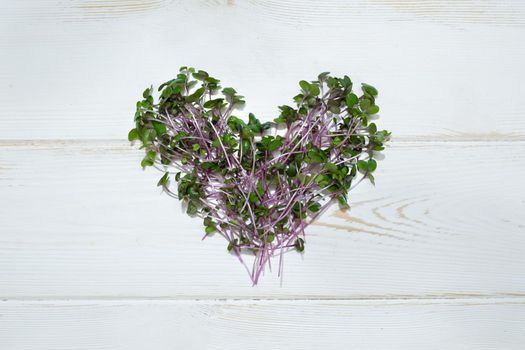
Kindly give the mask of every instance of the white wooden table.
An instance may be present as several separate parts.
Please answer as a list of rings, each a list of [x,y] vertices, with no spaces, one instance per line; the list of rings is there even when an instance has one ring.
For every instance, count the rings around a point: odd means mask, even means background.
[[[367,1],[261,0],[150,0],[1,0],[0,13],[0,349],[303,349],[525,349],[525,2],[518,0],[371,0]],[[254,288],[239,262],[225,252],[225,243],[219,236],[201,242],[202,223],[183,214],[179,203],[161,194],[155,186],[159,173],[140,170],[141,153],[124,139],[132,125],[134,103],[144,88],[170,79],[182,64],[206,70],[247,97],[247,110],[266,120],[276,117],[277,105],[290,103],[301,79],[314,79],[320,71],[350,75],[355,82],[369,82],[380,90],[381,124],[395,135],[377,172],[377,186],[361,185],[351,196],[352,210],[346,214],[333,209],[309,228],[305,255],[287,254],[282,286],[276,273],[267,273]]]

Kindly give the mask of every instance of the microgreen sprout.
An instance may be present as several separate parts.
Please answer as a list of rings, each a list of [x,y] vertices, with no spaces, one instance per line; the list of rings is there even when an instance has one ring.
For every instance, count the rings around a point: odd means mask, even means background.
[[[382,151],[391,134],[384,130],[379,131],[375,123],[370,122],[380,110],[376,104],[377,90],[372,85],[362,84],[359,98],[353,91],[353,83],[349,77],[337,78],[326,72],[313,81],[299,81],[300,93],[294,97],[295,106],[284,105],[279,107],[280,113],[273,121],[263,122],[250,113],[247,122],[231,113],[246,102],[232,87],[221,88],[217,80],[204,71],[182,66],[177,77],[160,85],[156,93],[150,87],[143,92],[143,98],[136,104],[135,127],[127,134],[130,141],[139,140],[145,152],[141,167],[156,167],[164,173],[157,184],[169,195],[184,201],[188,215],[202,217],[205,235],[219,234],[227,240],[227,250],[236,255],[245,265],[241,253],[250,252],[254,255],[253,266],[248,269],[252,282],[256,285],[261,274],[271,263],[271,258],[279,255],[279,275],[281,275],[283,254],[290,250],[305,251],[305,228],[335,201],[343,208],[348,208],[348,192],[363,179],[369,179],[373,184],[377,163],[374,159],[374,152]]]

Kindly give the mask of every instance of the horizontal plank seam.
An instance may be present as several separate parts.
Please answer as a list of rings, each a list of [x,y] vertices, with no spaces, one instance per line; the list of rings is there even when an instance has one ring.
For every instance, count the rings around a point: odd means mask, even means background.
[[[131,305],[135,304],[184,305],[244,305],[299,304],[310,304],[314,303],[323,304],[371,305],[421,305],[425,304],[448,305],[479,305],[502,304],[525,304],[525,298],[522,297],[516,298],[463,298],[447,299],[431,298],[409,299],[300,299],[138,299],[132,298],[110,299],[89,298],[75,299],[25,299],[27,300],[16,299],[0,300],[0,308],[4,305],[38,305],[69,304],[73,305],[80,304],[97,304],[104,305],[127,304]]]
[[[20,139],[15,139],[11,140],[7,139],[0,139],[0,147],[24,147],[45,146],[58,147],[68,145],[84,146],[96,145],[99,147],[103,144],[108,144],[106,147],[119,145],[122,146],[130,142],[126,140],[120,139],[28,139],[24,140]],[[491,143],[525,143],[525,138],[513,138],[507,139],[493,138],[482,139],[456,138],[437,138],[435,139],[422,137],[412,138],[396,138],[389,142],[392,144],[417,143],[449,143],[447,144],[462,143],[482,144]]]
[[[0,296],[0,301],[78,301],[82,300],[101,301],[181,301],[253,301],[257,302],[262,301],[406,301],[429,300],[493,300],[497,299],[506,300],[516,300],[525,299],[525,293],[509,293],[487,294],[451,294],[433,295],[402,295],[354,296],[350,297],[332,296],[307,296],[271,297],[239,296],[217,297],[201,295],[193,295],[177,297],[173,296],[159,297],[117,296],[55,296],[51,297],[45,296]]]

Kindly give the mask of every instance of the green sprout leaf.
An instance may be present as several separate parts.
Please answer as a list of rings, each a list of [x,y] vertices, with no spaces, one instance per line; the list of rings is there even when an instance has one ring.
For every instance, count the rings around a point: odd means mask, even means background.
[[[363,82],[362,87],[363,92],[367,93],[375,97],[376,96],[378,95],[378,92],[376,88],[370,85],[364,83]]]
[[[358,96],[353,93],[351,93],[347,95],[346,100],[346,104],[348,108],[352,108],[353,107],[357,104],[358,100]]]
[[[377,162],[373,159],[369,159],[371,160],[368,160],[367,168],[370,173],[376,170],[377,166]]]
[[[138,130],[134,128],[133,130],[132,128],[128,134],[128,140],[131,142],[135,140],[139,139],[139,137]]]
[[[308,81],[302,80],[299,83],[299,84],[301,88],[304,92],[308,92],[310,88],[310,83],[306,82]]]
[[[230,87],[229,87],[222,89],[222,93],[226,96],[232,96],[236,94],[236,90]]]
[[[298,238],[295,242],[294,245],[297,251],[299,252],[303,252],[304,250],[304,240],[302,238]]]
[[[198,89],[195,92],[189,96],[186,97],[186,102],[190,103],[197,102],[203,95],[205,91],[205,89],[206,88],[202,87]]]
[[[367,108],[367,114],[374,115],[372,114],[377,114],[379,111],[380,110],[378,106],[377,105],[373,105]]]
[[[167,186],[169,183],[169,174],[167,171],[160,179],[157,184],[157,186]]]
[[[368,170],[368,162],[364,160],[359,160],[357,164],[357,167],[359,171],[363,172],[367,172]]]

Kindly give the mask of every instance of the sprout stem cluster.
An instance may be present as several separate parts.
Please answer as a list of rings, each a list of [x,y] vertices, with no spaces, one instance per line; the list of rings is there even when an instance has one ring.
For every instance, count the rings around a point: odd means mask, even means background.
[[[377,91],[373,86],[361,84],[362,95],[358,97],[352,90],[353,84],[349,77],[337,78],[326,72],[319,75],[317,80],[299,82],[301,92],[294,97],[295,106],[279,106],[280,115],[272,121],[263,123],[250,112],[246,121],[233,115],[235,109],[244,105],[244,99],[232,87],[221,88],[218,80],[203,71],[182,66],[177,77],[160,85],[156,102],[153,96],[153,88],[146,89],[141,100],[136,103],[135,126],[128,134],[129,141],[139,140],[146,154],[140,165],[155,167],[164,173],[157,184],[168,194],[185,202],[188,215],[202,217],[205,228],[205,237],[217,233],[228,241],[227,249],[238,257],[248,269],[252,283],[257,284],[260,276],[267,266],[271,268],[271,258],[279,256],[278,272],[281,276],[283,254],[290,250],[304,251],[305,242],[305,228],[335,201],[343,208],[348,207],[347,193],[364,178],[374,181],[373,173],[377,166],[373,152],[382,151],[391,134],[384,130],[378,131],[375,123],[369,123],[380,110],[376,103]],[[249,268],[243,258],[245,251],[254,254],[253,265]]]

